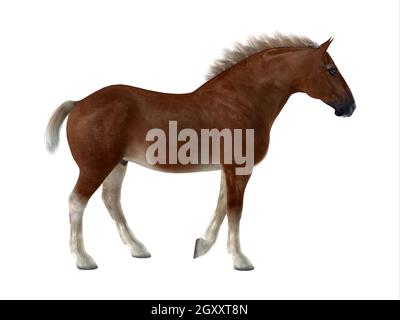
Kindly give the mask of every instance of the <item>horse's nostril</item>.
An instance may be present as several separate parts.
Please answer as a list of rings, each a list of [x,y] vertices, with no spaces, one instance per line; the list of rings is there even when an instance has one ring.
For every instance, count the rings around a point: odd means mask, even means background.
[[[342,116],[344,113],[342,109],[337,108],[336,110],[335,108],[335,115],[338,116]]]
[[[348,115],[351,116],[355,110],[356,109],[356,105],[355,102],[353,102],[350,107],[349,110]]]

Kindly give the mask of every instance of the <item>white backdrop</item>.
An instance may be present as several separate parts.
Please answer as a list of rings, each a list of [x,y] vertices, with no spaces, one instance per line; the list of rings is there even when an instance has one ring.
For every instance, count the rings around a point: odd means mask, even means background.
[[[0,227],[0,298],[120,298],[137,299],[164,298],[287,299],[304,298],[399,298],[399,28],[399,1],[141,1],[20,1],[0,2],[0,111],[1,163],[2,169]],[[242,246],[256,268],[253,272],[235,272],[226,251],[226,225],[222,229],[217,244],[207,256],[192,260],[195,239],[203,233],[215,207],[219,188],[219,172],[175,175],[159,173],[131,164],[123,188],[123,207],[133,230],[152,253],[152,259],[142,260],[131,258],[127,247],[123,246],[97,191],[87,207],[84,224],[86,247],[100,267],[97,271],[85,272],[76,270],[68,249],[69,226],[67,208],[67,198],[76,180],[78,171],[69,151],[63,126],[60,148],[55,155],[49,155],[44,148],[43,135],[49,116],[60,103],[69,99],[77,100],[106,85],[121,83],[167,92],[188,92],[202,84],[209,65],[221,55],[222,49],[253,35],[277,31],[303,34],[321,43],[333,35],[335,39],[329,50],[352,90],[358,107],[352,118],[336,118],[331,108],[302,94],[292,96],[273,127],[269,155],[255,170],[246,192],[242,224]]]

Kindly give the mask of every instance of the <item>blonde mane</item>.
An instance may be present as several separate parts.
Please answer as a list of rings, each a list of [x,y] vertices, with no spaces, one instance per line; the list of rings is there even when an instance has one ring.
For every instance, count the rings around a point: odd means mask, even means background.
[[[286,35],[277,32],[274,36],[269,36],[264,34],[258,37],[251,36],[246,43],[235,43],[232,49],[224,49],[223,53],[223,57],[215,61],[211,66],[207,75],[206,76],[207,80],[209,80],[236,64],[250,56],[265,50],[275,48],[295,47],[304,48],[317,48],[319,45],[315,42],[304,36]]]

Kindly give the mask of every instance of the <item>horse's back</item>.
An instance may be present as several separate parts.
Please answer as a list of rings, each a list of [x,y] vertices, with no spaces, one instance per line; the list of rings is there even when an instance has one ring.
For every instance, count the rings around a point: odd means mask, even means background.
[[[175,119],[182,123],[187,122],[188,114],[190,119],[194,116],[192,112],[177,112],[179,108],[194,106],[191,94],[174,94],[152,91],[125,85],[113,85],[99,90],[77,102],[69,115],[67,126],[67,134],[71,152],[79,166],[84,165],[91,166],[93,162],[118,162],[127,153],[140,153],[145,142],[147,133],[150,129],[157,128],[167,129],[168,125],[166,119]]]

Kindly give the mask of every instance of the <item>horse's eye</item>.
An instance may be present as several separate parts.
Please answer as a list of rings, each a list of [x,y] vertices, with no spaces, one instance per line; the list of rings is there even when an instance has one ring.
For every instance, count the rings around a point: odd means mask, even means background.
[[[328,65],[327,70],[332,76],[335,76],[338,72],[337,68],[334,66],[329,66]]]

